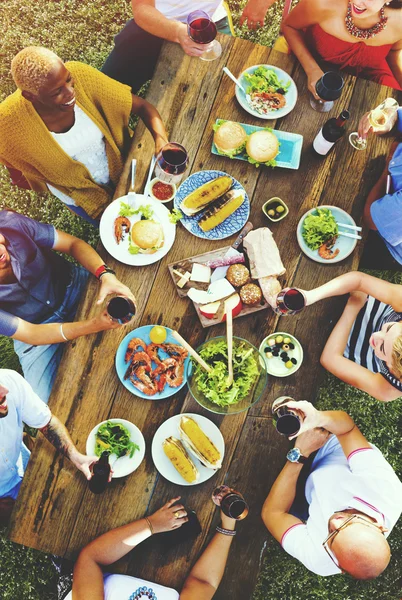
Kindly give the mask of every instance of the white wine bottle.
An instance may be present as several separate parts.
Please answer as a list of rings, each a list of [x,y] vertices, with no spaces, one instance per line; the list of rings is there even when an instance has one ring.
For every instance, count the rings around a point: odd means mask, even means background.
[[[321,156],[326,156],[335,144],[345,133],[345,124],[350,116],[349,110],[343,110],[338,118],[332,118],[327,121],[319,132],[314,140],[313,147],[316,153]]]

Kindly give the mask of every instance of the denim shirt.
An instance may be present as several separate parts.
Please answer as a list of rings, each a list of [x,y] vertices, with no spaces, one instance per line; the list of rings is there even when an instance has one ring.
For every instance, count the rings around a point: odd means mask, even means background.
[[[71,269],[69,263],[51,251],[56,241],[56,230],[52,225],[41,223],[12,211],[2,210],[0,214],[0,233],[6,238],[6,247],[10,256],[12,268],[17,282],[9,284],[0,284],[0,334],[10,336],[14,334],[18,326],[18,317],[33,323],[39,323],[46,319],[59,307],[62,301]]]
[[[371,215],[374,223],[379,233],[384,240],[388,249],[394,258],[402,265],[402,143],[400,143],[397,148],[389,164],[389,173],[391,181],[391,191],[371,205]]]

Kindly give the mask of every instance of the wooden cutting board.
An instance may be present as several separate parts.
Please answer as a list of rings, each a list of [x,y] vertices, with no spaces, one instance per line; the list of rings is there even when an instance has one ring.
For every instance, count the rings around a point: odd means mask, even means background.
[[[173,271],[188,263],[195,263],[204,264],[209,261],[224,257],[231,247],[226,245],[225,247],[209,252],[190,257],[181,261],[169,264],[168,268],[177,292],[180,297],[182,298],[186,297],[189,288],[186,283],[185,288],[180,288],[176,285],[179,278]],[[263,296],[261,303],[255,306],[248,306],[244,305],[242,310],[235,318],[243,317],[252,313],[258,312],[269,307],[268,303],[265,300]],[[221,323],[220,319],[215,318],[211,319],[206,318],[200,311],[200,305],[194,302],[193,302],[196,312],[201,323],[204,328],[212,326]],[[206,284],[202,288],[202,284],[197,288],[206,290],[208,286]],[[246,265],[248,268],[247,256],[245,253]]]

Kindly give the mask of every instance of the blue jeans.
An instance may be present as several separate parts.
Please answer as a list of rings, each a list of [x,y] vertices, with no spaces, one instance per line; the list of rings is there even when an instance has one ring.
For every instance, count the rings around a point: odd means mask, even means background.
[[[63,343],[57,344],[41,345],[35,346],[14,340],[14,349],[19,358],[25,379],[29,382],[36,394],[47,404],[49,398],[58,367],[60,363],[64,345]],[[66,290],[65,296],[61,305],[43,324],[68,322],[74,320],[79,301],[89,275],[88,271],[80,267],[73,267],[71,281]]]
[[[153,35],[144,30],[136,24],[134,20],[130,19],[122,30],[114,37],[115,44],[112,51],[106,60],[101,71],[113,79],[130,86],[133,92],[138,91],[145,82],[152,78],[161,49],[164,40]],[[216,26],[219,33],[231,35],[228,18],[226,17],[216,22]]]

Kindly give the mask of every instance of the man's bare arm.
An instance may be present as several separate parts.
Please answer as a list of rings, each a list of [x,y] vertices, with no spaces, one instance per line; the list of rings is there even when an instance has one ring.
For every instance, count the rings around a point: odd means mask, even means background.
[[[39,430],[56,449],[59,452],[68,458],[76,467],[78,469],[82,471],[87,479],[91,479],[92,475],[90,467],[97,459],[96,457],[85,456],[78,451],[73,442],[66,428],[56,416],[52,415],[50,420],[47,425]]]

